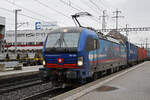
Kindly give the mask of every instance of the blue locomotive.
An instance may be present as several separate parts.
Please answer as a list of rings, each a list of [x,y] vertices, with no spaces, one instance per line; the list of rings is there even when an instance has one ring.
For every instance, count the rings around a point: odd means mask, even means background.
[[[45,41],[44,46],[42,52],[44,60],[43,63],[44,67],[40,69],[40,75],[42,79],[43,80],[47,80],[58,83],[76,83],[74,82],[81,83],[85,83],[87,80],[92,79],[96,79],[104,74],[109,74],[113,72],[115,72],[127,65],[127,59],[126,44],[120,42],[110,37],[103,37],[99,36],[96,32],[86,28],[78,27],[66,27],[64,28],[59,28],[54,30],[49,33]]]

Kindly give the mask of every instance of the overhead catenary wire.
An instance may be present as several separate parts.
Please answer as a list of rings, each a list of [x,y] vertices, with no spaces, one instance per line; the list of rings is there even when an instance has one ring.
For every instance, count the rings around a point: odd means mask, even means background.
[[[95,4],[95,7],[100,11],[104,11],[100,8],[99,7],[99,6],[91,0],[89,0],[94,6]]]
[[[89,8],[93,11],[97,13],[101,13],[94,9],[94,7],[91,7],[91,4],[89,4],[88,2],[85,2],[84,0],[80,0],[80,2],[87,6]],[[97,21],[97,23],[103,24],[99,21],[98,20],[100,20],[99,18],[97,18],[98,19]],[[88,4],[88,5],[87,4]],[[89,6],[88,6],[89,5]]]
[[[19,13],[19,15],[21,15],[25,17],[27,17],[31,19],[44,21],[44,20],[30,16],[29,16],[25,14]],[[11,10],[4,8],[0,7],[0,9],[11,13],[15,13],[13,12],[15,11]]]
[[[100,23],[98,22],[98,18],[95,17],[95,16],[93,16],[94,18],[90,17],[91,19],[94,20],[95,22]],[[88,12],[82,8],[80,6],[76,5],[73,3],[74,5],[77,6],[79,9],[83,10],[83,11]],[[94,18],[96,18],[95,20]],[[71,2],[72,3],[72,2]]]
[[[80,0],[81,3],[85,5],[96,13],[100,13],[92,7],[88,6],[89,5],[86,5],[90,3],[83,1],[85,0]]]
[[[82,8],[78,5],[70,1],[70,3],[74,4],[75,6],[79,8],[79,9],[84,11],[87,12],[86,10]]]
[[[85,0],[80,0],[80,2],[84,4],[88,7],[94,11],[98,13],[101,13],[96,10],[92,8],[94,7],[87,6],[87,4],[90,5],[89,3],[84,1]],[[110,28],[108,25],[106,26],[109,28]],[[103,11],[102,8],[101,10]],[[108,16],[108,15],[107,14],[107,16]],[[97,20],[97,22],[98,22],[98,21]],[[100,23],[100,22],[99,21],[99,23]],[[102,23],[101,22],[101,24],[102,24]]]
[[[81,11],[79,9],[72,6],[71,3],[72,3],[71,0],[69,5],[67,2],[66,2],[62,0],[58,0],[61,2],[66,5],[67,5],[72,8],[78,11]]]
[[[59,0],[59,1],[68,6],[75,10],[80,12],[80,11],[84,10],[83,11],[87,12],[87,11],[79,7],[81,9],[78,9],[70,4],[69,4],[66,2],[62,0]],[[98,23],[98,20],[95,19],[90,17],[91,19]],[[70,3],[72,3],[71,0]]]
[[[93,8],[89,6],[88,7],[92,9],[95,8],[97,8],[100,12],[98,12],[97,10],[93,10],[96,11],[98,13],[102,12],[103,10],[102,9],[98,7],[98,5],[91,0],[87,0],[94,6]],[[87,4],[88,3],[83,0],[80,0],[83,4]],[[109,27],[108,25],[107,27]],[[100,0],[99,1],[100,3]]]
[[[110,6],[106,5],[103,1],[102,3],[102,0],[98,0],[104,7],[108,8]]]
[[[86,12],[88,12],[77,5],[74,4],[73,2],[69,1],[69,3],[63,0],[59,0],[59,1],[68,6],[75,10],[79,11],[83,11],[82,10]],[[96,19],[95,19],[92,17],[90,17],[91,19],[97,23],[103,24],[99,21],[99,19],[94,16]],[[70,4],[72,4],[76,6],[79,8],[78,10],[76,7],[75,7]],[[99,8],[99,10],[100,10],[104,11],[103,10]],[[83,3],[83,1],[81,0],[80,1]],[[107,27],[109,27],[108,25]],[[94,2],[94,4],[95,4],[95,3]],[[89,6],[88,5],[88,7],[89,7]],[[94,11],[95,11],[95,10],[94,9]],[[101,12],[102,11],[100,11],[100,12]],[[99,12],[98,11],[98,13],[99,13]]]
[[[8,0],[4,0],[7,2],[11,4],[21,8],[27,11],[37,15],[43,17],[47,18],[51,20],[53,20],[53,19],[43,15],[39,13],[33,11],[24,7],[20,5],[15,3]]]
[[[42,2],[42,1],[39,0],[33,0],[36,1],[43,5],[44,4],[45,7],[46,7],[46,5],[47,5],[47,8],[51,9],[52,10],[58,13],[61,14],[61,15],[64,14],[63,16],[67,17],[68,19],[71,19],[71,17],[70,16],[68,16],[65,14],[62,11],[56,9],[55,8],[53,9],[52,7]],[[18,4],[8,0],[5,0],[11,3],[13,5],[17,6],[17,7],[23,8],[25,10],[29,12],[30,12],[37,15],[47,18],[46,17],[49,18],[46,16],[40,14],[40,13],[32,11],[31,9],[21,6]],[[41,20],[41,21],[45,21],[43,19],[37,18],[36,17],[27,14],[19,13],[19,15],[25,16],[24,17],[27,17],[31,19],[34,19],[34,20]],[[83,11],[86,11],[82,7],[79,7],[78,5],[75,5],[73,4],[73,6],[74,8],[78,8],[78,11],[84,10]],[[94,20],[95,22],[100,23],[95,16],[92,17],[93,20]],[[13,10],[10,11],[9,12],[13,12]],[[76,6],[78,6],[76,7]],[[72,6],[72,5],[71,6]],[[4,9],[3,9],[4,10]],[[6,9],[5,9],[6,10]],[[8,9],[7,9],[8,10]],[[54,10],[55,9],[55,10]],[[91,17],[90,18],[91,18]],[[50,19],[50,18],[49,19]]]
[[[60,11],[55,9],[54,8],[49,6],[46,4],[45,4],[39,0],[33,0],[35,1],[41,5],[46,7],[49,8],[49,9],[54,11],[58,13],[59,14],[60,14],[69,19],[70,19],[72,18],[66,15]]]

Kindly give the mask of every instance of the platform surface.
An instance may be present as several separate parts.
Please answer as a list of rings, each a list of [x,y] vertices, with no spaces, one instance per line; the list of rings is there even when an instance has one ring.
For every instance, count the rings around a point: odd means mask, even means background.
[[[127,73],[107,83],[106,83],[90,92],[76,99],[77,100],[150,100],[150,61],[144,63],[139,67],[138,68]]]
[[[41,65],[37,66],[33,66],[23,67],[22,70],[14,70],[8,71],[0,72],[0,79],[3,78],[8,78],[18,76],[30,74],[35,73],[39,71],[39,68],[44,67]]]

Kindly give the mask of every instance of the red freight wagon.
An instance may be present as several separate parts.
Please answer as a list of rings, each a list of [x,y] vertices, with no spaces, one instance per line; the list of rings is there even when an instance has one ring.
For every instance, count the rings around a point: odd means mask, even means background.
[[[138,47],[138,62],[145,60],[144,59],[144,48],[142,48]]]
[[[147,52],[144,48],[143,50],[143,59],[146,60],[147,56]]]

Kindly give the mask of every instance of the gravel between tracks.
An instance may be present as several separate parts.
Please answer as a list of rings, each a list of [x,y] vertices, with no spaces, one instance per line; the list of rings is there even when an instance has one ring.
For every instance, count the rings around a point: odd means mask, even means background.
[[[0,94],[0,100],[21,100],[21,99],[34,94],[39,92],[44,91],[48,89],[52,89],[52,87],[50,86],[52,86],[50,82],[48,83],[46,83],[42,84],[29,87],[20,89],[15,91],[7,92],[9,93]]]

